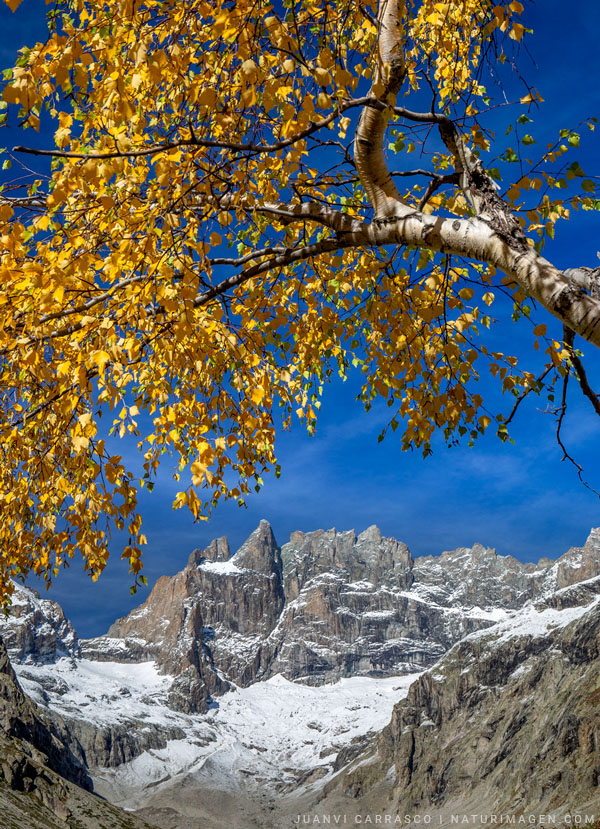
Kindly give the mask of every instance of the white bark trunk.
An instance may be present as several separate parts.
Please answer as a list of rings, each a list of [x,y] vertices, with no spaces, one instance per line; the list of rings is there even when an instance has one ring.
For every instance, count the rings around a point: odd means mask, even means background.
[[[419,248],[466,257],[493,265],[515,280],[535,300],[588,342],[600,347],[600,301],[583,292],[558,269],[529,246],[518,246],[507,243],[486,221],[476,218],[471,219],[445,218],[414,211],[405,216],[364,225],[362,230],[343,235],[344,243],[352,241],[357,245],[368,243],[372,245],[413,245]]]
[[[389,114],[366,106],[360,117],[355,136],[354,159],[360,180],[378,218],[402,215],[404,203],[392,179],[385,160],[383,149]],[[380,101],[393,105],[405,76],[405,68],[403,50],[403,23],[406,10],[404,0],[382,0],[378,17],[380,29],[377,48],[377,56],[373,72],[373,84],[370,95]]]
[[[456,130],[447,118],[432,115],[432,121],[438,122],[442,138],[454,156],[462,187],[479,216],[471,219],[453,218],[421,214],[403,201],[389,173],[383,151],[387,118],[385,112],[365,106],[358,124],[355,136],[355,161],[358,174],[375,213],[374,223],[341,234],[342,247],[348,247],[353,240],[358,245],[367,243],[379,245],[392,244],[408,245],[465,257],[493,265],[513,279],[534,299],[569,328],[590,343],[600,347],[600,307],[597,272],[593,272],[594,287],[590,285],[589,269],[575,268],[564,274],[529,246],[510,207],[496,195],[493,183],[479,164],[473,164]],[[392,107],[405,77],[403,28],[406,11],[404,0],[381,0],[378,17],[380,30],[372,96]],[[592,293],[585,293],[582,286]]]

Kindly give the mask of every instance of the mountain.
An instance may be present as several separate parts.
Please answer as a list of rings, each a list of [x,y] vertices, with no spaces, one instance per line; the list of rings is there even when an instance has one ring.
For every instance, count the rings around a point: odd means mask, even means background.
[[[269,524],[264,520],[232,557],[226,538],[217,539],[206,549],[192,552],[186,568],[175,576],[160,578],[145,603],[112,625],[106,636],[80,641],[81,653],[88,659],[136,662],[154,659],[160,671],[176,676],[170,692],[170,707],[191,713],[206,711],[211,699],[227,691],[231,683],[243,687],[279,674],[289,679],[320,684],[351,676],[389,676],[418,671],[435,663],[446,650],[468,633],[490,626],[527,601],[600,572],[600,539],[594,530],[583,548],[573,548],[556,563],[545,559],[533,566],[478,545],[413,560],[405,544],[382,536],[376,526],[358,534],[333,530],[291,534],[290,542],[279,548]]]
[[[135,816],[126,813],[90,793],[92,786],[88,771],[72,752],[61,718],[55,715],[50,717],[24,694],[9,661],[4,644],[0,640],[0,807],[3,829],[64,829],[65,825],[73,829],[96,829],[101,826],[109,826],[113,829],[150,829],[149,825]],[[48,639],[38,641],[46,658],[48,655]]]
[[[600,530],[593,530],[582,548],[572,548],[558,560],[526,564],[479,545],[413,559],[405,544],[382,536],[379,530],[297,532],[280,548],[265,520],[232,557],[225,537],[191,554],[186,567],[174,576],[160,578],[145,603],[113,624],[105,636],[79,640],[59,606],[18,587],[11,612],[0,629],[22,686],[59,732],[73,759],[90,772],[96,792],[162,827],[285,826],[303,810],[336,808],[357,814],[371,804],[378,812],[474,806],[475,802],[508,809],[559,808],[574,791],[581,802],[594,798],[600,772],[599,737],[591,700],[600,688],[594,663],[599,634]],[[540,763],[555,775],[542,793],[529,778]]]
[[[434,820],[449,819],[452,814],[486,813],[528,815],[598,814],[600,799],[600,578],[595,577],[577,586],[564,588],[541,602],[529,605],[493,628],[467,636],[412,685],[405,699],[396,704],[389,726],[329,786],[318,808],[357,812],[367,807],[385,814],[427,812]]]

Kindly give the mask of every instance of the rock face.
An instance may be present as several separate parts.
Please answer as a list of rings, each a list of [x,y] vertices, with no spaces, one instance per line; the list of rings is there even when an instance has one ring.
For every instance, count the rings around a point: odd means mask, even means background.
[[[86,769],[72,751],[72,740],[59,716],[51,718],[24,694],[11,666],[5,646],[0,639],[0,807],[2,815],[2,826],[11,829],[26,826],[30,829],[56,829],[68,826],[89,829],[107,824],[116,829],[142,829],[146,824],[91,795],[91,779]],[[47,658],[47,648],[42,651],[43,659]]]
[[[81,641],[82,654],[85,658],[133,662],[154,660],[163,672],[176,676],[171,690],[170,703],[178,711],[205,711],[211,695],[225,692],[229,686],[227,679],[244,686],[264,673],[265,640],[276,624],[284,604],[280,553],[269,524],[264,520],[232,558],[228,558],[229,549],[226,539],[217,539],[205,550],[193,552],[185,569],[174,576],[159,579],[146,602],[127,616],[114,622],[105,637]]]
[[[415,581],[423,598],[447,607],[456,606],[502,607],[508,609],[515,609],[523,606],[527,601],[548,595],[560,589],[594,577],[600,573],[600,529],[592,529],[584,546],[572,548],[555,562],[548,559],[541,559],[538,564],[522,563],[511,556],[498,556],[495,550],[476,544],[471,548],[459,548],[450,552],[443,552],[440,557],[426,556],[415,559],[413,570]]]
[[[406,546],[394,539],[384,538],[375,526],[357,536],[354,531],[294,533],[280,551],[268,522],[263,522],[232,558],[226,538],[217,539],[204,550],[194,550],[185,569],[174,576],[159,579],[146,603],[112,625],[106,636],[80,641],[57,603],[41,599],[34,591],[18,589],[3,633],[11,658],[17,662],[51,662],[62,655],[118,662],[156,661],[161,671],[174,676],[170,702],[175,709],[192,712],[206,710],[211,697],[227,690],[229,680],[241,686],[278,673],[315,684],[353,675],[385,675],[413,671],[432,664],[453,644],[466,634],[496,622],[502,610],[518,608],[526,602],[600,573],[600,530],[593,530],[583,548],[573,548],[555,563],[544,559],[535,567],[478,545],[413,560]]]
[[[61,656],[77,656],[79,652],[76,632],[71,624],[65,617],[62,609],[58,603],[40,598],[39,594],[31,589],[17,588],[13,594],[9,622],[2,626],[2,634],[10,659],[20,662],[52,662]]]
[[[232,558],[226,538],[216,539],[207,549],[193,551],[183,572],[159,580],[145,604],[115,623],[104,637],[81,641],[82,653],[89,658],[139,661],[153,658],[165,673],[176,675],[170,701],[175,710],[204,711],[211,697],[227,690],[229,681],[242,686],[280,673],[289,679],[318,684],[353,675],[384,676],[413,672],[434,664],[452,645],[467,634],[494,624],[507,612],[559,588],[600,573],[600,531],[593,531],[584,548],[573,548],[556,563],[546,560],[528,565],[478,545],[413,560],[405,544],[383,536],[375,525],[361,533],[329,531],[295,532],[280,550],[268,523],[264,520]]]
[[[332,800],[336,793],[390,813],[427,812],[434,817],[460,813],[481,813],[482,808],[508,814],[563,814],[580,811],[600,800],[600,612],[600,578],[593,578],[583,586],[566,587],[536,605],[531,605],[489,631],[475,633],[456,645],[434,668],[423,675],[410,687],[407,698],[396,706],[391,722],[375,743],[330,786],[327,795]]]
[[[30,746],[34,749],[45,754],[44,764],[63,777],[80,786],[91,789],[91,782],[86,770],[63,741],[64,731],[61,727],[62,723],[49,723],[40,710],[23,692],[11,665],[6,648],[0,638],[0,734],[5,738],[12,738]],[[6,781],[10,775],[6,769],[2,772]]]
[[[383,538],[377,526],[371,526],[357,536],[353,530],[339,533],[335,530],[323,531],[319,530],[311,533],[293,532],[289,541],[281,550],[286,598],[290,601],[295,600],[307,582],[326,573],[342,572],[349,582],[367,581],[374,586],[385,583],[407,589],[413,582],[411,555],[406,545],[391,538]]]

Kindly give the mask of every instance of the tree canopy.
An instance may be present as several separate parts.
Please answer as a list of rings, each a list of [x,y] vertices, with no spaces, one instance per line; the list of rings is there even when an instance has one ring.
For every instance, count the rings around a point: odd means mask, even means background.
[[[49,581],[78,550],[94,579],[106,564],[111,530],[127,530],[130,538],[123,552],[137,581],[145,539],[138,508],[139,489],[150,488],[162,458],[174,457],[182,487],[174,503],[203,519],[223,499],[242,500],[268,470],[278,470],[274,449],[276,426],[298,418],[313,430],[324,384],[333,373],[361,372],[364,406],[381,396],[390,406],[389,427],[405,447],[429,452],[433,435],[472,441],[491,427],[506,440],[511,418],[528,394],[562,397],[573,374],[599,415],[600,404],[588,382],[574,336],[600,346],[599,270],[576,263],[562,271],[541,255],[558,222],[578,210],[599,210],[596,181],[577,162],[577,149],[596,119],[564,127],[549,144],[535,141],[532,125],[542,95],[525,84],[514,94],[520,50],[528,32],[522,2],[402,0],[109,0],[59,0],[50,11],[48,40],[22,49],[16,66],[4,73],[0,125],[14,112],[23,128],[54,122],[54,145],[43,149],[19,146],[4,154],[4,168],[13,167],[0,192],[0,393],[2,398],[0,488],[0,594],[10,595],[11,579],[35,572]],[[505,412],[493,411],[481,392],[487,375],[508,395]],[[515,356],[506,324],[524,327],[532,347]],[[133,435],[140,464],[125,461],[117,439]],[[547,334],[551,316],[562,323],[562,337]]]

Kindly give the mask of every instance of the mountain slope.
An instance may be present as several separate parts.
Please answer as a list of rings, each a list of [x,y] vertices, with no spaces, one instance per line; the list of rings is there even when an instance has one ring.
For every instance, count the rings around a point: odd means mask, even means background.
[[[13,615],[2,623],[23,688],[43,709],[75,759],[89,767],[98,790],[118,805],[134,808],[165,829],[272,827],[287,826],[302,811],[336,809],[346,814],[430,811],[448,815],[448,808],[559,809],[572,797],[595,799],[598,783],[598,733],[593,706],[600,689],[597,668],[600,580],[600,531],[594,529],[583,548],[573,548],[558,560],[526,565],[480,545],[413,559],[406,546],[371,527],[365,531],[297,533],[280,549],[267,522],[263,522],[232,557],[225,538],[192,553],[182,572],[159,580],[144,604],[113,624],[105,637],[79,641],[58,607],[19,587]],[[538,787],[539,769],[556,768],[558,776]]]
[[[395,707],[391,722],[366,752],[332,782],[320,807],[360,809],[366,805],[384,813],[426,813],[446,819],[452,814],[552,814],[562,819],[567,812],[592,814],[600,808],[600,582],[597,576],[581,585],[562,589],[537,605],[529,605],[490,630],[469,635],[410,687],[407,697]]]
[[[86,770],[76,758],[64,739],[64,731],[59,717],[49,721],[46,715],[23,693],[10,664],[4,644],[0,639],[0,811],[3,829],[65,829],[98,829],[102,826],[112,829],[144,829],[148,824],[91,794],[91,780]]]

